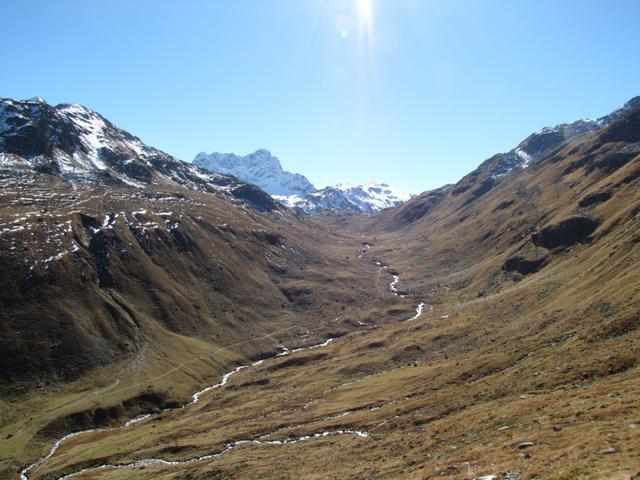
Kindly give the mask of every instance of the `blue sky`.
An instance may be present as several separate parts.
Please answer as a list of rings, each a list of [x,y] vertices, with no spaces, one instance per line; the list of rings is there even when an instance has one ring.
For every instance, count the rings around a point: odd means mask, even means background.
[[[40,95],[50,103],[71,102],[86,105],[148,143],[189,162],[200,151],[247,153],[264,146],[278,156],[286,169],[302,173],[318,185],[376,180],[386,181],[414,193],[454,182],[494,153],[509,150],[530,133],[550,124],[603,115],[640,92],[640,2],[635,0],[582,1],[572,0],[206,0],[164,1],[160,0],[58,1],[1,0],[0,7],[0,96],[27,98]]]

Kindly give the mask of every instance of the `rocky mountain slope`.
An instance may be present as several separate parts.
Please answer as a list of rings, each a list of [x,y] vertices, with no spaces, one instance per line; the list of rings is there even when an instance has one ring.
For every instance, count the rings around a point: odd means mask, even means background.
[[[471,195],[472,199],[482,195],[492,188],[497,178],[509,172],[515,168],[527,168],[555,149],[573,140],[577,140],[588,133],[604,128],[623,117],[627,113],[637,108],[640,104],[640,97],[635,97],[608,115],[595,119],[583,119],[567,124],[561,124],[551,127],[546,127],[523,140],[518,146],[506,153],[497,154],[485,161],[475,170],[458,182],[455,192],[459,194],[468,190],[471,184],[477,184]]]
[[[277,354],[285,346],[296,347],[348,332],[354,325],[328,321],[339,317],[345,304],[370,302],[362,268],[347,268],[353,247],[345,243],[343,235],[326,232],[294,216],[258,188],[231,177],[206,172],[145,145],[98,115],[79,106],[51,106],[41,101],[1,101],[0,152],[0,360],[0,478],[11,478],[24,453],[42,448],[57,435],[87,428],[108,426],[140,414],[184,403],[204,384],[241,360]]]
[[[270,210],[276,207],[268,196],[251,184],[240,182],[235,178],[210,172],[178,160],[163,152],[144,144],[136,137],[117,127],[99,114],[79,105],[73,104],[50,105],[40,98],[23,101],[2,98],[0,102],[0,170],[55,174],[76,182],[87,182],[94,185],[167,186],[182,186],[191,189],[226,195],[245,201],[262,210]]]
[[[262,149],[245,156],[239,156],[232,154],[210,153],[199,153],[192,163],[213,172],[232,175],[243,181],[255,184],[285,205],[305,214],[312,214],[332,210],[345,210],[366,213],[375,213],[387,208],[399,205],[409,199],[411,195],[384,183],[371,183],[359,185],[341,184],[320,189],[315,188],[303,175],[283,171],[279,159],[266,150]]]
[[[431,454],[422,461],[438,472],[430,473],[417,469],[429,479],[442,475],[458,479],[491,474],[498,478],[633,478],[640,470],[638,423],[638,396],[632,393],[640,379],[640,273],[640,98],[634,98],[612,120],[544,147],[527,168],[514,168],[497,176],[495,156],[455,185],[424,193],[397,208],[372,218],[332,220],[333,224],[350,225],[377,243],[368,251],[401,272],[402,288],[426,304],[427,314],[405,352],[422,367],[416,381],[437,382],[450,375],[432,395],[423,389],[404,415],[406,422],[422,425],[405,438],[417,456],[423,447]],[[447,404],[438,414],[424,407]],[[408,454],[405,469],[414,469]],[[467,398],[456,398],[455,391]]]

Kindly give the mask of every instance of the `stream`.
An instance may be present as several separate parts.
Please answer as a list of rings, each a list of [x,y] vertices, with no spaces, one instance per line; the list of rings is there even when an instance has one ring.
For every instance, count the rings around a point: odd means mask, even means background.
[[[267,359],[259,360],[250,364],[238,366],[223,375],[221,381],[194,393],[190,402],[174,409],[166,409],[158,413],[143,415],[130,420],[120,426],[114,427],[85,430],[68,434],[55,441],[48,453],[32,464],[24,468],[20,473],[19,480],[29,480],[29,472],[42,465],[53,456],[66,441],[81,435],[100,432],[113,431],[125,428],[131,428],[155,416],[168,411],[187,408],[198,403],[206,393],[225,386],[233,375],[245,369],[257,366],[267,361],[304,351],[312,350],[325,347],[334,341],[334,338],[329,338],[323,342],[307,347],[296,348],[291,350],[283,346],[283,351]],[[329,436],[344,435],[351,435],[360,438],[369,437],[366,432],[350,430],[335,430],[316,433],[296,438],[288,438],[281,440],[268,441],[251,439],[235,441],[227,444],[224,450],[182,461],[168,461],[160,459],[141,459],[128,464],[106,464],[88,468],[60,477],[59,480],[74,477],[90,471],[109,469],[133,468],[150,465],[157,465],[176,466],[189,464],[207,460],[221,456],[237,447],[245,444],[268,445],[285,445]]]
[[[131,428],[163,412],[187,408],[198,403],[204,395],[211,391],[225,386],[233,375],[243,370],[260,365],[267,361],[304,351],[327,347],[335,338],[329,338],[323,342],[307,347],[300,347],[291,350],[283,346],[281,352],[267,359],[259,360],[253,363],[238,366],[223,375],[221,381],[194,393],[190,402],[174,409],[167,409],[155,414],[146,414],[130,420],[120,426],[115,427],[85,430],[68,434],[55,441],[48,453],[21,471],[19,476],[20,480],[29,480],[29,472],[42,465],[53,456],[66,441],[81,435],[100,432],[111,431],[126,428]],[[87,468],[62,476],[58,480],[69,479],[91,471],[135,468],[154,465],[179,466],[191,464],[208,460],[222,456],[240,446],[248,444],[261,445],[284,445],[298,443],[330,436],[349,435],[364,439],[368,437],[368,432],[353,430],[330,430],[294,438],[286,438],[282,440],[269,440],[247,439],[230,442],[222,450],[185,460],[175,461],[170,461],[154,458],[137,460],[127,464],[104,464]],[[400,279],[399,275],[393,274],[389,286],[390,290],[394,295],[399,296],[397,285]],[[416,314],[406,321],[416,320],[422,315],[425,304],[421,301],[416,308]],[[366,244],[364,249],[360,253],[360,258],[366,253],[370,246]],[[377,262],[380,271],[386,270],[387,266]],[[268,437],[270,433],[262,435],[260,438]]]

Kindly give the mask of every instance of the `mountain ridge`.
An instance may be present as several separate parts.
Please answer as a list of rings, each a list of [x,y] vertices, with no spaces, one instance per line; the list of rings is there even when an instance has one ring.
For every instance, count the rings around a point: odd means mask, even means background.
[[[303,195],[317,190],[305,176],[283,170],[279,159],[265,149],[259,149],[252,153],[242,156],[231,153],[219,153],[215,152],[208,154],[204,152],[199,153],[192,163],[210,171],[233,175],[242,180],[257,185],[271,195]]]
[[[277,200],[297,211],[307,214],[314,214],[327,211],[350,211],[367,214],[373,214],[378,213],[385,209],[400,205],[410,199],[413,196],[385,183],[371,182],[363,184],[350,184],[344,183],[324,188],[312,193],[301,196],[274,196]]]
[[[375,182],[360,184],[348,184],[344,183],[317,189],[304,175],[284,171],[278,158],[265,149],[260,149],[243,157],[233,154],[212,153],[208,154],[201,152],[195,158],[193,163],[210,171],[233,175],[246,182],[254,183],[283,204],[301,213],[310,214],[333,210],[337,211],[346,210],[369,214],[378,212],[386,208],[398,205],[410,199],[411,195],[385,183]]]
[[[593,119],[580,119],[573,122],[559,124],[545,127],[529,135],[509,152],[496,154],[488,160],[497,159],[496,165],[492,175],[497,176],[503,175],[514,168],[526,168],[534,163],[543,155],[562,143],[611,124],[627,112],[640,105],[640,95],[629,100],[609,114]]]
[[[98,113],[78,104],[60,104],[52,107],[41,97],[27,100],[0,99],[0,169],[16,173],[42,173],[60,176],[70,181],[99,185],[125,185],[139,188],[152,185],[179,186],[238,199],[266,211],[275,209],[276,205],[270,197],[253,185],[241,182],[234,177],[206,171],[145,144],[138,138],[115,125]]]

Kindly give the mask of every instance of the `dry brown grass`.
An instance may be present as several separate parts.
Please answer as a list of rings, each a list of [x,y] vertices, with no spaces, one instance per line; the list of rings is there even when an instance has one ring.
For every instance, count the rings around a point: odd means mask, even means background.
[[[232,365],[275,352],[278,344],[310,344],[331,334],[341,337],[325,348],[269,360],[235,375],[226,387],[213,391],[197,406],[164,412],[132,428],[83,435],[66,442],[50,460],[33,471],[33,478],[52,478],[106,462],[126,463],[143,458],[183,460],[222,450],[227,443],[243,439],[281,439],[340,429],[368,431],[367,439],[344,435],[285,445],[242,445],[219,457],[186,465],[91,471],[79,477],[96,479],[335,478],[467,479],[482,475],[510,473],[520,479],[628,479],[640,471],[640,356],[639,181],[640,155],[616,170],[590,169],[584,152],[600,152],[591,158],[596,163],[622,144],[605,142],[606,134],[596,133],[559,148],[538,165],[501,177],[493,188],[472,202],[470,196],[485,179],[483,171],[462,181],[471,187],[455,196],[452,189],[422,195],[405,206],[370,219],[351,215],[326,215],[311,219],[266,219],[251,213],[242,213],[286,238],[286,244],[305,252],[300,265],[277,255],[273,245],[246,238],[247,224],[233,227],[234,241],[206,251],[229,264],[230,285],[236,285],[244,261],[255,267],[243,293],[206,335],[172,331],[149,313],[149,335],[155,347],[136,374],[123,378],[123,387],[152,375],[154,389],[170,392],[170,398],[184,398],[194,386],[216,378]],[[84,378],[42,398],[26,396],[2,427],[2,434],[44,423],[65,412],[121,400],[107,385],[123,371],[118,362],[91,378]],[[531,237],[539,227],[555,225],[577,214],[599,219],[600,225],[591,237],[567,247],[544,250],[549,259],[537,272],[525,275],[502,268],[508,258],[541,254]],[[15,469],[45,451],[47,442],[30,441],[34,432],[2,445],[6,468]],[[242,323],[250,335],[265,335],[274,329],[295,327],[292,332],[220,352],[216,332],[228,340],[237,338],[238,318],[257,318],[261,321]],[[401,273],[400,288],[408,293],[407,299],[391,295],[388,284],[391,270]],[[210,204],[196,211],[202,215],[234,216],[225,205]],[[581,200],[604,189],[612,192],[607,200],[586,205]],[[203,356],[187,368],[160,378],[174,364]],[[416,321],[407,322],[419,300],[428,306]],[[374,246],[361,260],[355,255],[365,240]],[[90,397],[97,386],[108,388],[102,395]],[[388,271],[379,271],[376,261],[390,265]],[[236,264],[233,250],[243,246]]]

